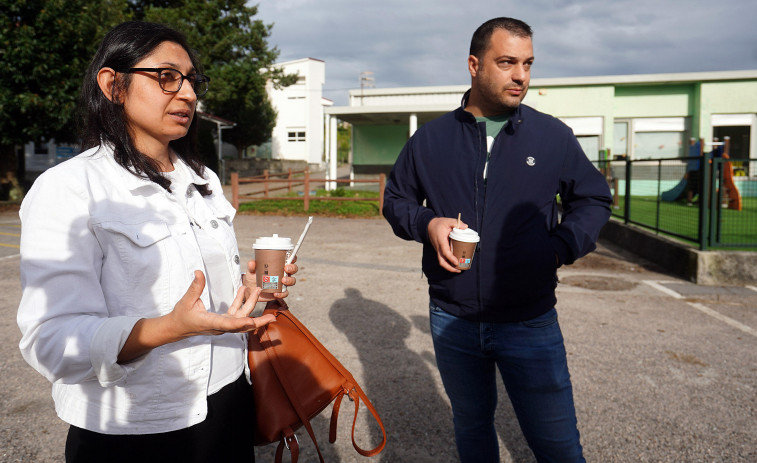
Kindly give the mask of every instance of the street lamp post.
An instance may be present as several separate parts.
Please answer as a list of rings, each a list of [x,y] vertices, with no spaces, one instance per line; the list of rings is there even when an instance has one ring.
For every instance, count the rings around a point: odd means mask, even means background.
[[[359,80],[361,91],[361,107],[363,104],[363,88],[373,88],[375,85],[375,79],[373,76],[374,73],[371,71],[364,71],[360,73]]]

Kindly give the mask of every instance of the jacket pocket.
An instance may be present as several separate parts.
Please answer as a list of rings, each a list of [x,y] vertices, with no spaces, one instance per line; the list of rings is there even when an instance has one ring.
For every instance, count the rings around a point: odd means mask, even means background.
[[[554,273],[557,266],[553,247],[548,232],[544,227],[539,225],[514,237],[511,242],[497,252],[499,258],[498,265],[504,273],[518,282],[525,281],[536,283]]]
[[[160,221],[147,221],[139,223],[128,223],[109,221],[95,224],[95,231],[103,251],[103,262],[101,282],[111,316],[123,315],[140,316],[159,316],[170,311],[173,305],[169,302],[169,287],[171,256],[176,261],[181,262],[180,250],[171,238],[171,233],[167,223]]]
[[[100,224],[103,229],[123,236],[137,247],[146,248],[171,235],[167,223],[155,221],[150,221],[136,224],[127,224],[119,222],[104,222]]]
[[[551,241],[549,232],[543,227],[539,226],[532,229],[531,235],[533,239],[523,244],[524,248],[529,251],[531,270],[535,278],[551,280],[557,268],[557,263],[555,251]]]

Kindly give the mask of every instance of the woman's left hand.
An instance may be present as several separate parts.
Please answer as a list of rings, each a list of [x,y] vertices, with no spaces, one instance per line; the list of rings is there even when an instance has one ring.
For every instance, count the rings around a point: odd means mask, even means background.
[[[255,272],[256,263],[253,259],[248,262],[247,273],[243,274],[243,285],[251,289],[257,288]],[[290,264],[286,264],[284,268],[285,274],[282,279],[282,284],[288,288],[292,286],[296,284],[296,279],[293,275],[298,271],[298,266],[294,263]],[[260,293],[258,300],[262,302],[266,302],[277,299],[282,299],[288,297],[288,289],[286,291],[278,293]],[[296,258],[294,260],[296,263]]]

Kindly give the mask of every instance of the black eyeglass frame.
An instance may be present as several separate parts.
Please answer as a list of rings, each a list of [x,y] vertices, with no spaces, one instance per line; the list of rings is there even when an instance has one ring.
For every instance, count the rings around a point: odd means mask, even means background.
[[[162,67],[164,68],[131,68],[127,70],[117,71],[123,73],[148,72],[158,72],[158,83],[160,87],[164,92],[173,93],[177,93],[180,91],[184,81],[189,79],[192,84],[193,90],[198,98],[204,96],[207,92],[209,87],[210,77],[197,73],[186,75],[174,68]],[[176,90],[168,90],[164,88],[159,75],[164,71],[170,71],[178,73],[181,77],[179,85]],[[197,83],[202,83],[206,84],[203,92],[199,94],[195,86]]]

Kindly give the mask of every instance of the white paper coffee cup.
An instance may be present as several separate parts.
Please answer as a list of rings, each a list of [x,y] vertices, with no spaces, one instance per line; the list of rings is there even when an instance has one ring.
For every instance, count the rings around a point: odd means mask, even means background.
[[[286,286],[283,285],[282,280],[285,273],[284,266],[286,261],[293,249],[293,245],[290,238],[286,237],[279,237],[276,233],[269,237],[258,237],[253,245],[255,254],[256,268],[256,285],[261,288],[263,293],[274,293],[286,291]]]
[[[449,236],[452,251],[456,258],[457,262],[456,268],[462,270],[466,270],[471,268],[473,258],[477,244],[480,240],[478,233],[470,228],[465,229],[453,228]]]

